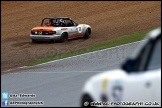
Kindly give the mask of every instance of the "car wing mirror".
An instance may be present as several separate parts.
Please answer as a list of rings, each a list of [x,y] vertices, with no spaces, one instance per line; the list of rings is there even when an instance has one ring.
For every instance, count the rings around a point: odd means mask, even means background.
[[[128,59],[122,64],[121,68],[127,72],[132,72],[133,70],[133,69],[135,62],[133,59]]]

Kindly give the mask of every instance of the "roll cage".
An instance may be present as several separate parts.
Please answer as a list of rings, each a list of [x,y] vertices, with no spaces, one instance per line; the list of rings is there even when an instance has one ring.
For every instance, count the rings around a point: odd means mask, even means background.
[[[61,17],[56,17],[52,18],[44,18],[42,21],[41,26],[47,26],[47,24],[51,26],[58,27],[65,27],[78,26],[78,23],[74,22],[71,18]],[[63,20],[65,22],[60,22],[60,20]]]

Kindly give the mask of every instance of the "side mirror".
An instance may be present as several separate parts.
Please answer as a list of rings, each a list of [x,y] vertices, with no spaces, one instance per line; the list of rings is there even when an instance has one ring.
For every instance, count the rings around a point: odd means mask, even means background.
[[[131,59],[127,59],[122,65],[121,68],[127,72],[132,72],[134,69],[135,61]]]

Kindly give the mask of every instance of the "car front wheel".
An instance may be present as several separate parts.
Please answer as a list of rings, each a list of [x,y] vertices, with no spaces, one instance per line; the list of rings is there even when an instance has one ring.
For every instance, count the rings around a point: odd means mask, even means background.
[[[91,102],[93,102],[93,99],[88,95],[84,95],[81,100],[81,107],[93,107],[95,106],[91,106]]]
[[[84,39],[88,39],[90,35],[89,30],[87,29],[83,37]]]

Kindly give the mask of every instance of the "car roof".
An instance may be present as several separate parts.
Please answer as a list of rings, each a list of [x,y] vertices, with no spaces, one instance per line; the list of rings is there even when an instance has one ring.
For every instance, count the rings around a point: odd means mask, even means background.
[[[62,19],[67,20],[71,20],[71,18],[67,17],[55,17],[49,18],[50,17],[46,18],[43,19]]]

